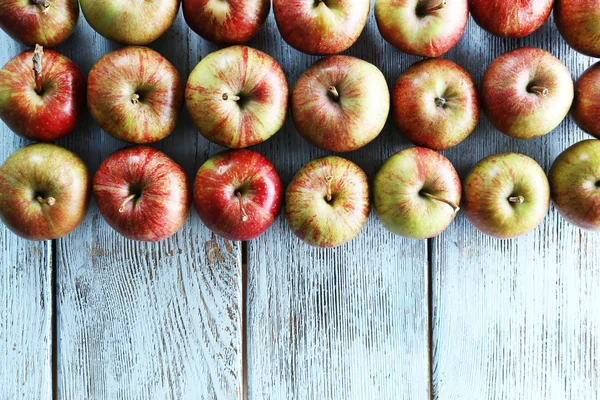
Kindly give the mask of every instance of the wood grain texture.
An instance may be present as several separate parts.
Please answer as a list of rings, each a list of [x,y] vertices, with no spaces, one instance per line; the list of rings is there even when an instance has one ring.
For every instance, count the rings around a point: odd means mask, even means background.
[[[429,399],[427,289],[427,242],[403,240],[387,232],[373,214],[359,236],[344,246],[329,250],[316,249],[304,244],[293,235],[281,214],[272,228],[262,238],[248,243],[248,397],[252,399]],[[267,142],[255,147],[273,162],[286,186],[302,165],[315,158],[328,154],[308,144],[297,132],[289,116],[284,129]],[[390,85],[415,59],[402,54],[383,43],[371,14],[367,27],[356,45],[344,53],[367,60],[381,68]],[[318,58],[301,54],[284,43],[271,16],[259,36],[251,44],[273,56],[280,62],[286,74],[291,89],[301,73]],[[395,132],[390,122],[378,138],[361,150],[343,155],[361,166],[371,179],[385,159],[409,144]]]
[[[477,231],[462,214],[444,234],[434,241],[432,275],[433,295],[433,384],[434,398],[446,400],[471,398],[496,399],[593,400],[600,394],[600,291],[600,235],[581,231],[564,221],[553,206],[548,216],[538,229],[529,235],[510,241],[501,241],[487,237]],[[553,132],[539,139],[524,142],[509,138],[496,131],[484,117],[474,134],[464,143],[446,153],[463,178],[477,161],[491,154],[507,151],[521,152],[537,160],[547,172],[554,159],[570,145],[585,138],[569,117]],[[485,33],[471,20],[462,41],[449,57],[465,67],[479,84],[489,63],[503,52],[522,46],[540,47],[553,53],[563,61],[576,79],[593,61],[569,48],[560,36],[552,20],[527,39],[509,40],[495,38]]]
[[[58,395],[60,399],[233,399],[241,397],[241,334],[241,261],[239,244],[217,238],[204,227],[193,209],[181,231],[172,238],[157,244],[138,243],[124,239],[108,226],[93,202],[84,223],[71,235],[57,243],[58,286]],[[197,167],[218,149],[201,138],[184,111],[175,132],[156,146],[182,165],[192,183]],[[175,65],[184,80],[200,58],[211,50],[189,31],[181,14],[174,25],[162,38],[150,45]],[[102,160],[116,149],[126,146],[100,130],[88,114],[78,131],[60,143],[80,154],[94,173]],[[82,17],[77,33],[59,48],[87,73],[98,58],[117,47],[92,31]]]
[[[52,399],[52,371],[51,367],[52,347],[52,304],[51,300],[52,282],[52,242],[31,242],[19,238],[0,223],[0,399]],[[0,165],[4,162],[12,153],[29,142],[19,138],[0,121]],[[0,66],[25,49],[0,32]]]

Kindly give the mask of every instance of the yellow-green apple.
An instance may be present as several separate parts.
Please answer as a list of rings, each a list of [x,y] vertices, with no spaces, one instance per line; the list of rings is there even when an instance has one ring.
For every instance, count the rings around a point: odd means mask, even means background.
[[[560,154],[552,166],[549,175],[552,198],[560,214],[569,222],[583,229],[600,231],[600,141],[595,139],[582,141],[570,147]]]
[[[188,180],[182,168],[164,153],[147,146],[134,146],[118,150],[105,159],[94,176],[93,185],[93,193],[101,213],[110,226],[126,238],[134,240],[152,242],[163,240],[175,234],[184,224],[191,201]]]
[[[206,40],[219,45],[229,45],[246,43],[256,35],[264,23],[270,11],[270,0],[183,0],[182,5],[184,17],[190,28]]]
[[[23,147],[12,154],[0,168],[0,218],[8,228],[21,237],[31,240],[50,240],[65,236],[76,228],[84,218],[89,200],[90,178],[87,168],[81,159],[70,151],[55,145],[41,143]]]
[[[35,51],[25,51],[13,58],[0,70],[0,118],[15,133],[29,140],[42,141],[54,141],[70,133],[75,129],[78,119],[85,108],[86,96],[85,89],[86,85],[84,76],[76,64],[66,57],[55,51],[49,50],[44,51],[41,46],[36,46]]]
[[[574,91],[573,83],[570,73],[563,63],[553,55],[539,48],[520,48],[503,54],[491,63],[484,76],[482,86],[482,98],[483,108],[489,120],[498,130],[507,135],[519,139],[532,139],[547,134],[553,130],[561,123],[568,113],[573,101]]]
[[[375,0],[375,16],[380,33],[385,40],[402,51],[409,54],[427,57],[438,57],[449,51],[461,38],[465,29],[469,15],[467,0]]]
[[[245,149],[239,150],[230,150],[219,153],[207,160],[198,171],[194,185],[194,201],[198,214],[205,225],[215,233],[229,240],[244,241],[254,239],[266,231],[272,224],[280,208],[282,193],[282,185],[276,170],[266,157],[257,152]]]
[[[393,115],[396,125],[405,138],[416,144],[436,150],[445,150],[457,145],[468,137],[474,129],[478,121],[480,110],[476,87],[470,75],[458,65],[448,60],[438,58],[416,62],[398,78],[392,92]]]
[[[500,239],[507,239],[517,237],[533,231],[545,217],[548,211],[550,202],[550,190],[548,180],[543,170],[536,161],[524,155],[516,153],[503,153],[490,156],[477,163],[468,175],[464,183],[464,190],[463,205],[466,216],[473,224],[477,228],[484,233]]]
[[[100,127],[111,136],[130,143],[145,144],[158,141],[168,136],[173,130],[183,105],[183,86],[179,74],[172,64],[157,52],[146,47],[130,46],[108,53],[98,60],[89,73],[87,95],[90,112]]]
[[[296,49],[307,54],[322,55],[336,54],[346,50],[354,44],[364,29],[370,9],[370,0],[273,0],[273,10],[276,22],[283,39],[290,45]]]
[[[328,156],[311,161],[303,166],[297,173],[287,188],[285,204],[285,213],[288,224],[295,235],[308,244],[313,246],[326,248],[339,246],[351,240],[358,235],[367,220],[370,209],[369,189],[367,177],[360,167],[348,160],[337,156]]]
[[[373,184],[374,205],[377,215],[385,227],[395,234],[413,239],[424,239],[433,237],[438,235],[446,229],[454,219],[458,211],[461,198],[461,182],[455,169],[448,159],[435,151],[421,147],[412,147],[396,153],[386,161],[376,175]]]
[[[512,38],[519,38],[527,36],[541,27],[548,18],[551,12],[554,0],[469,0],[469,9],[474,19],[478,25],[487,31],[497,36]]]
[[[600,63],[596,63],[583,73],[577,81],[575,85],[575,96],[571,112],[574,120],[581,129],[600,140]]]
[[[600,58],[600,0],[556,0],[554,6],[554,13],[555,21],[560,33],[570,46],[579,52],[592,57]]]
[[[338,152],[349,152],[364,146],[376,138],[382,130],[386,122],[390,106],[390,96],[386,81],[380,70],[368,62],[349,56],[333,56],[319,60],[305,71],[298,79],[292,93],[292,114],[294,123],[299,133],[312,144],[324,150]]]
[[[288,87],[284,73],[276,60],[261,51],[245,46],[232,46],[209,54],[194,68],[188,80],[185,95],[187,109],[194,123],[201,134],[212,142],[231,148],[243,148],[260,143],[268,139],[280,130],[284,124],[288,101]]]
[[[80,0],[81,8],[85,18],[91,27],[101,35],[110,40],[127,45],[145,45],[157,39],[172,25],[177,15],[179,7],[179,0]]]
[[[31,46],[38,44],[45,47],[54,47],[67,39],[76,28],[79,14],[79,4],[77,0],[1,0],[0,5],[0,28],[14,39],[26,45]]]

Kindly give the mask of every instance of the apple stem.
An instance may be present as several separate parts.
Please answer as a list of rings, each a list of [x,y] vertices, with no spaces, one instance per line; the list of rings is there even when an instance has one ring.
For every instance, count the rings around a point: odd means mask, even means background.
[[[230,95],[226,93],[225,92],[222,96],[223,100],[228,101],[226,100],[231,100],[236,102],[240,100],[241,98],[239,96],[235,95]]]
[[[247,215],[243,204],[243,200],[242,195],[240,192],[236,192],[236,195],[238,199],[239,203],[241,218],[242,221],[244,222],[248,221],[248,215]]]
[[[339,100],[340,96],[339,97],[339,93],[334,85],[328,87],[328,91],[333,97],[335,101]]]
[[[325,178],[326,184],[326,199],[328,202],[332,200],[332,191],[331,184],[333,180],[333,176],[328,176]]]
[[[35,5],[41,6],[43,9],[44,15],[47,11],[47,10],[50,6],[51,2],[48,0],[31,0],[31,2]]]
[[[543,96],[547,96],[549,91],[548,90],[547,88],[538,86],[532,86],[530,89],[530,91],[536,94]]]
[[[447,102],[447,100],[445,98],[441,97],[437,97],[436,96],[435,101],[436,106],[443,108],[444,108]]]
[[[43,64],[42,59],[43,61],[43,47],[37,44],[36,44],[32,61],[33,61],[33,67],[34,77],[36,88],[36,93],[41,94],[42,92],[42,68]]]
[[[522,196],[513,196],[508,198],[509,202],[513,203],[522,204],[525,200],[526,199]]]
[[[422,14],[427,14],[443,9],[447,4],[447,0],[442,0],[441,3],[436,6],[434,6],[427,8],[422,11]]]
[[[426,192],[421,192],[422,195],[430,199],[437,201],[442,202],[450,206],[453,210],[456,215],[460,209],[460,207],[453,202],[449,200],[436,196]]]
[[[135,93],[131,96],[131,100],[132,104],[138,104],[139,102],[139,100],[140,96],[136,93]]]
[[[123,213],[125,210],[125,206],[131,201],[138,196],[136,195],[138,194],[132,194],[126,198],[122,203],[119,209],[118,210],[119,213]]]
[[[37,201],[42,204],[46,204],[50,206],[52,206],[55,204],[56,200],[54,197],[49,197],[45,198],[41,196],[37,196]]]

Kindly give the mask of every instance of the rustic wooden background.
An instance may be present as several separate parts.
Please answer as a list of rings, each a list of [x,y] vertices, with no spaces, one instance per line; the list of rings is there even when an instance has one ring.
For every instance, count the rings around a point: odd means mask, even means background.
[[[55,242],[35,243],[20,240],[1,225],[0,229],[0,399],[351,399],[562,399],[596,400],[600,391],[600,235],[580,231],[562,220],[554,208],[537,231],[516,240],[500,241],[483,236],[461,214],[442,236],[428,241],[411,241],[392,236],[372,215],[362,233],[352,242],[334,250],[318,250],[302,244],[287,228],[282,215],[265,235],[244,245],[216,237],[204,227],[194,209],[180,233],[160,244],[128,242],[110,229],[93,203],[83,224],[71,235]],[[489,63],[501,53],[522,46],[542,47],[560,57],[576,79],[594,61],[568,48],[551,20],[530,37],[518,40],[498,39],[486,33],[470,20],[463,39],[446,57],[464,66],[479,84]],[[463,177],[480,158],[502,151],[517,151],[535,158],[547,171],[558,153],[585,137],[569,118],[548,136],[524,143],[497,133],[483,116],[472,137],[446,154]],[[285,128],[270,140],[254,148],[271,159],[286,184],[303,164],[326,153],[309,145],[296,132],[289,116]],[[188,29],[180,13],[172,29],[151,45],[175,65],[185,79],[201,58],[216,49]],[[173,134],[155,146],[177,160],[192,178],[202,162],[222,149],[199,136],[185,112]],[[347,54],[371,61],[383,71],[390,86],[416,58],[400,53],[382,40],[371,12],[366,30]],[[125,145],[102,132],[87,114],[76,132],[59,143],[79,154],[94,173],[105,156]],[[301,72],[318,58],[300,54],[282,41],[272,17],[250,45],[275,57],[282,65],[291,88]],[[86,74],[101,55],[119,47],[97,35],[81,17],[78,30],[57,49],[75,61]],[[359,164],[371,178],[386,158],[409,145],[389,123],[379,138],[361,150],[344,155]],[[0,163],[25,143],[0,123]],[[2,65],[24,48],[0,32],[0,61]]]

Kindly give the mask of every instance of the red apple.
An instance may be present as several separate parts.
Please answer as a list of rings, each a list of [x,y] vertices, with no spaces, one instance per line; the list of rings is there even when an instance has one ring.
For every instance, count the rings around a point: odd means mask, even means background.
[[[190,202],[189,183],[182,168],[162,152],[147,146],[133,146],[116,151],[103,162],[94,176],[93,185],[94,196],[101,213],[110,226],[126,238],[134,240],[152,242],[163,240],[172,236],[183,226],[189,209]]]
[[[21,237],[31,240],[52,240],[66,235],[75,229],[84,218],[89,200],[90,179],[88,171],[82,160],[73,153],[54,144],[34,144],[22,148],[13,153],[0,168],[0,218],[8,228]]]
[[[45,47],[54,47],[67,39],[76,28],[79,14],[79,5],[77,0],[1,0],[0,5],[0,28],[14,39],[26,45],[31,46],[38,44]]]
[[[246,43],[256,35],[264,23],[270,11],[270,0],[182,0],[182,6],[185,19],[190,28],[206,40],[219,45],[229,45]]]
[[[386,228],[395,234],[414,239],[425,239],[435,237],[445,230],[454,219],[458,211],[461,198],[461,183],[456,171],[448,159],[435,151],[420,147],[413,147],[396,153],[386,161],[377,174],[373,183],[374,204],[378,217]]]
[[[276,60],[261,51],[245,46],[233,46],[212,53],[205,57],[190,74],[185,95],[187,108],[192,119],[201,134],[212,142],[231,148],[243,148],[263,142],[272,136],[283,127],[287,110],[288,98],[288,88],[284,73]]]
[[[562,36],[573,49],[588,56],[600,58],[600,0],[556,0],[554,7],[555,22]]]
[[[380,33],[387,42],[406,53],[426,57],[438,57],[444,54],[457,44],[462,36],[466,26],[469,14],[467,0],[375,0],[375,16]]]
[[[66,57],[55,51],[49,50],[43,51],[41,46],[37,46],[35,51],[26,51],[11,59],[0,71],[0,118],[15,133],[29,140],[42,141],[54,141],[72,132],[75,128],[78,120],[85,107],[85,78],[76,64]]]
[[[80,0],[81,7],[84,17],[93,29],[106,38],[123,44],[134,45],[145,45],[157,39],[172,25],[177,15],[179,7],[179,0]]]
[[[581,129],[600,140],[600,62],[595,64],[587,70],[582,75],[575,84],[575,96],[571,112],[574,120]]]
[[[354,44],[364,29],[370,9],[370,0],[273,0],[273,9],[277,25],[284,40],[295,49],[308,54],[321,55],[335,54],[346,50]]]
[[[339,246],[351,240],[359,234],[367,220],[370,208],[368,181],[364,172],[355,164],[343,158],[334,156],[328,156],[311,161],[300,169],[292,180],[287,189],[286,196],[286,217],[288,224],[295,235],[305,242],[313,246],[329,248]]]
[[[264,156],[254,151],[245,150],[231,150],[219,153],[207,160],[198,171],[194,185],[194,202],[199,215],[204,224],[215,233],[229,240],[246,241],[258,237],[272,225],[281,205],[282,189],[281,181],[274,167]]]
[[[88,104],[91,114],[102,129],[113,137],[130,143],[145,144],[158,141],[168,136],[173,130],[183,105],[183,85],[176,69],[165,58],[155,51],[145,47],[132,46],[122,48],[104,55],[91,69],[88,80]]]
[[[478,25],[487,31],[497,36],[503,37],[518,38],[527,36],[541,27],[548,18],[551,12],[554,0],[469,0],[469,9],[474,19]]]
[[[416,144],[428,147],[435,150],[445,150],[457,145],[468,137],[475,128],[479,117],[479,104],[476,87],[470,75],[459,66],[451,61],[437,58],[423,61],[414,64],[399,77],[393,89],[393,111],[396,125],[400,131],[407,139]]]
[[[570,73],[563,63],[553,55],[541,49],[535,48],[521,48],[506,53],[494,60],[485,73],[482,86],[482,100],[484,110],[489,120],[498,130],[507,135],[519,139],[531,139],[547,134],[553,130],[561,123],[568,113],[572,103],[574,94],[573,83]]]
[[[294,124],[301,135],[312,144],[324,150],[338,152],[349,152],[364,146],[376,138],[382,130],[387,120],[390,104],[389,92],[385,78],[378,68],[368,62],[349,56],[332,56],[318,61],[305,71],[297,81],[292,93],[292,112]]]

